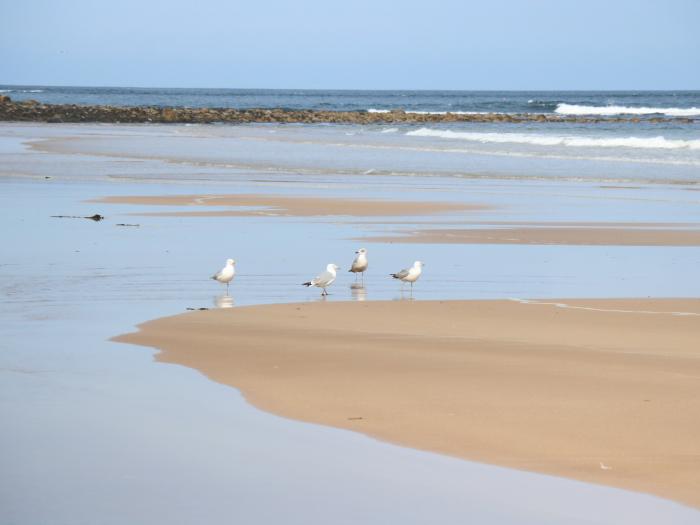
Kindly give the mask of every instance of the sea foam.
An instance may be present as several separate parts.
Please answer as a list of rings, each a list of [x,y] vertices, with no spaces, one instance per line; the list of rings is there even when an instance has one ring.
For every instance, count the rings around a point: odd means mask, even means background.
[[[626,115],[652,115],[656,114],[681,117],[686,116],[700,116],[700,108],[693,107],[689,108],[678,108],[672,107],[668,108],[654,107],[609,106],[593,106],[559,103],[554,111],[559,114],[568,115],[598,115],[603,116]]]
[[[430,137],[485,143],[520,144],[528,144],[542,146],[598,147],[609,148],[621,147],[630,148],[657,149],[685,149],[700,150],[700,139],[693,140],[669,139],[662,136],[652,137],[595,137],[510,133],[478,132],[466,132],[425,128],[421,128],[406,133],[407,136]]]

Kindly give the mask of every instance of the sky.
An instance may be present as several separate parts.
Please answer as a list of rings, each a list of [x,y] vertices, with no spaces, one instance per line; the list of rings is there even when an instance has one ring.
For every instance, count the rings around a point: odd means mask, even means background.
[[[0,84],[169,87],[372,89],[700,89],[700,0],[436,0],[426,1],[348,0],[339,3],[332,0],[197,0],[0,0]]]

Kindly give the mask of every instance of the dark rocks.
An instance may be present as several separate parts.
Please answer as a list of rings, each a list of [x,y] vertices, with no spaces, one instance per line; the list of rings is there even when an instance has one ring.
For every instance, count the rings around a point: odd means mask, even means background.
[[[411,113],[399,108],[383,113],[356,111],[293,110],[280,108],[268,109],[197,108],[177,107],[157,107],[83,106],[72,104],[51,105],[29,100],[18,103],[5,96],[0,96],[0,121],[23,121],[64,123],[91,122],[116,123],[325,123],[352,124],[433,123],[458,122],[504,122],[508,123],[533,122],[594,123],[603,122],[638,122],[640,117],[594,117],[523,113],[519,114],[475,114],[449,113],[443,114]],[[655,117],[643,121],[652,123],[667,122],[694,123],[694,119],[663,118]]]
[[[97,222],[101,221],[105,219],[105,217],[99,214],[95,214],[91,216],[73,216],[63,215],[51,216],[51,218],[79,218],[92,220],[96,222]]]

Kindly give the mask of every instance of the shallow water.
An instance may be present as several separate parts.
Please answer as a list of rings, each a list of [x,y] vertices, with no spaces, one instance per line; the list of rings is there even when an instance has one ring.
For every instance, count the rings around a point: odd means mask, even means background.
[[[379,198],[453,200],[494,204],[498,211],[474,212],[475,220],[575,220],[615,220],[697,221],[697,193],[659,183],[641,190],[606,191],[595,184],[554,181],[505,182],[436,177],[401,178],[377,175],[300,174],[287,165],[281,172],[230,169],[213,162],[201,167],[188,162],[108,157],[86,146],[87,156],[23,150],[18,136],[78,136],[91,127],[0,126],[0,217],[3,229],[0,377],[0,472],[0,521],[7,524],[50,523],[402,523],[560,524],[565,523],[700,523],[700,512],[657,498],[609,488],[462,461],[382,443],[357,434],[282,419],[251,408],[234,389],[214,384],[193,370],[153,362],[152,350],[109,342],[109,337],[129,331],[139,322],[200,307],[229,306],[221,286],[207,278],[231,255],[240,262],[231,293],[234,305],[319,300],[318,291],[298,285],[333,261],[347,267],[359,242],[350,239],[403,228],[392,219],[236,217],[200,218],[130,216],[138,207],[84,202],[103,195],[231,192],[347,196],[371,194]],[[368,243],[371,265],[363,290],[352,289],[353,278],[343,272],[327,300],[384,299],[698,296],[699,248],[389,245]],[[427,262],[426,272],[411,295],[385,275],[419,258]],[[166,138],[179,127],[156,129],[158,154],[168,156]],[[98,212],[107,220],[57,219],[50,215],[91,215]],[[455,218],[446,216],[427,219],[438,226]],[[131,127],[116,127],[117,134],[129,136]],[[98,127],[110,142],[111,127]],[[138,223],[140,227],[118,227],[116,223]],[[407,218],[407,224],[424,222],[425,218]],[[169,153],[175,158],[182,152],[178,146]]]

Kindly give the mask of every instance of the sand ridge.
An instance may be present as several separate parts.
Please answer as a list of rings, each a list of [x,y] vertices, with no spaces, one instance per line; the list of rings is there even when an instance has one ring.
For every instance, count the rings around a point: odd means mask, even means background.
[[[469,459],[651,493],[700,507],[700,300],[619,300],[495,301],[421,301],[268,305],[186,314],[144,323],[137,333],[120,336],[115,340],[161,348],[158,360],[196,368],[214,380],[239,388],[255,406],[286,417],[358,431],[392,442]]]
[[[384,243],[455,244],[508,244],[563,245],[643,246],[700,246],[700,229],[697,223],[666,223],[550,222],[462,221],[463,228],[426,228],[358,239],[365,242]],[[474,203],[398,201],[248,194],[203,194],[199,195],[111,196],[91,201],[97,203],[180,207],[187,208],[179,210],[138,212],[133,214],[143,216],[201,217],[251,217],[255,216],[280,217],[386,217],[425,216],[448,213],[454,214],[493,210],[489,205]]]
[[[400,216],[425,215],[448,212],[485,210],[490,208],[486,205],[443,202],[373,200],[369,199],[354,199],[248,194],[211,194],[207,195],[127,196],[112,196],[98,199],[91,202],[151,206],[216,207],[225,208],[247,208],[241,209],[200,210],[185,210],[162,212],[143,212],[138,215],[148,215],[189,217],[204,216],[214,217],[231,216],[288,216],[301,217],[324,216]]]
[[[444,229],[422,229],[394,235],[363,238],[365,242],[435,244],[504,244],[622,246],[700,246],[700,229],[644,227],[628,226],[630,227],[584,226],[570,225],[572,226],[556,226],[480,228]]]

